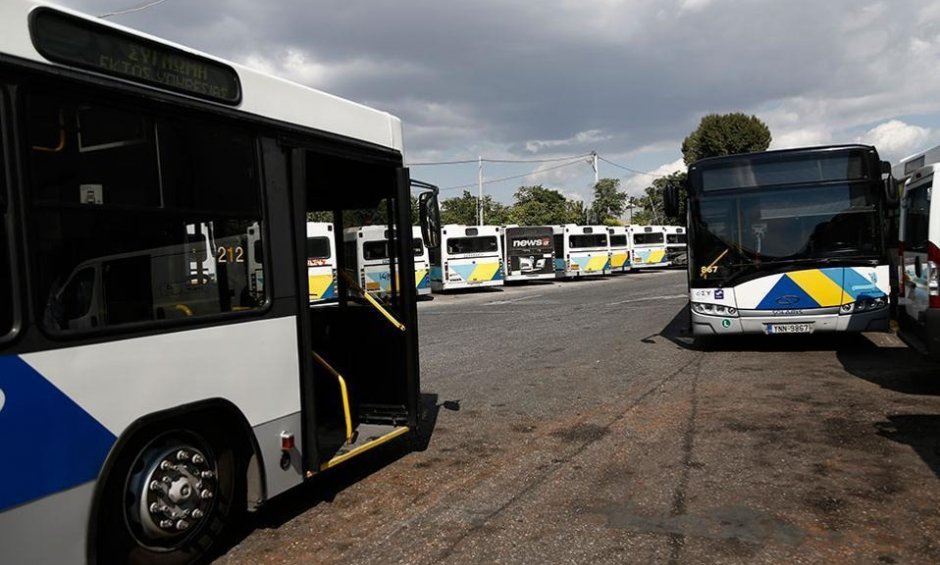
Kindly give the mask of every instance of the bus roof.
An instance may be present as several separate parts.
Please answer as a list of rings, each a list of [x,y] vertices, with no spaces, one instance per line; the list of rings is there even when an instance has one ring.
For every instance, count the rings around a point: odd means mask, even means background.
[[[892,174],[898,181],[902,181],[910,177],[923,167],[936,163],[940,163],[940,145],[916,153],[902,159],[892,167]]]
[[[689,166],[690,169],[704,165],[722,164],[726,162],[732,162],[740,160],[772,160],[784,155],[804,153],[808,154],[857,150],[872,151],[877,154],[876,148],[872,146],[859,144],[846,144],[842,145],[814,146],[755,152],[734,154],[721,156],[709,157],[699,160]]]
[[[153,42],[231,67],[235,70],[241,85],[241,99],[231,107],[250,114],[367,142],[402,152],[401,120],[391,114],[374,109],[283,79],[273,76],[128,28],[40,0],[3,0],[0,4],[0,21],[4,22],[3,32],[0,36],[0,53],[57,67],[71,67],[48,60],[37,49],[30,33],[29,18],[37,9],[46,8],[101,26]],[[113,80],[157,89],[163,92],[169,91],[150,85],[90,71],[97,76],[107,76]],[[196,97],[174,93],[189,98]]]

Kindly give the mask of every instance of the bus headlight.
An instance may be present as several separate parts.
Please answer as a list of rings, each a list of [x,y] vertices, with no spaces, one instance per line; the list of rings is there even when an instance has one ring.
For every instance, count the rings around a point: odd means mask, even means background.
[[[880,309],[887,306],[887,296],[872,297],[864,296],[858,299],[855,303],[842,305],[842,313],[861,312],[870,311]]]
[[[738,310],[734,307],[717,304],[691,302],[691,307],[693,311],[699,314],[708,315],[730,317],[738,317]]]

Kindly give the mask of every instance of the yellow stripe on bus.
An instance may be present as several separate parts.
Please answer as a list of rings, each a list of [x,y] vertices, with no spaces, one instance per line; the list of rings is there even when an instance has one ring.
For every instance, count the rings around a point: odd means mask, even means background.
[[[843,295],[843,288],[819,270],[804,270],[785,274],[793,281],[816,302],[822,307],[829,307],[842,305],[845,299]]]
[[[646,263],[653,264],[663,262],[665,254],[665,250],[655,250],[651,251],[647,258]]]
[[[308,275],[308,290],[311,300],[320,299],[329,288],[334,281],[334,278],[332,274],[325,274],[323,275]]]
[[[470,282],[480,282],[492,280],[499,269],[501,265],[497,262],[493,262],[491,263],[485,263],[477,264],[470,276],[468,280]]]
[[[604,255],[592,255],[585,268],[585,271],[590,272],[601,271],[607,263],[608,257],[605,253]]]
[[[616,253],[611,255],[611,264],[612,268],[618,268],[623,267],[627,260],[629,254],[623,253]]]

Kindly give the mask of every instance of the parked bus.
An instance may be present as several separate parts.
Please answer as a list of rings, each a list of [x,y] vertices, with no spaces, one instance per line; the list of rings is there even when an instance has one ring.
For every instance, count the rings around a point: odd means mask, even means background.
[[[555,246],[555,273],[557,278],[569,278],[587,276],[603,275],[610,271],[610,249],[608,239],[607,226],[583,226],[571,224],[553,226],[553,234]]]
[[[867,331],[888,329],[889,260],[885,245],[884,211],[897,204],[896,184],[890,174],[890,164],[881,161],[875,148],[858,144],[773,151],[703,159],[689,167],[689,267],[692,331],[697,336],[720,334],[803,334],[827,331]],[[666,189],[667,214],[673,215],[678,207],[676,187]]]
[[[502,228],[498,226],[470,226],[451,224],[442,226],[439,249],[430,249],[431,271],[431,286],[433,291],[440,292],[473,287],[502,286],[504,282],[502,260]]]
[[[346,255],[353,260],[346,269],[357,280],[360,287],[371,293],[385,297],[391,292],[392,273],[390,269],[389,242],[389,229],[387,225],[373,225],[346,229],[344,233],[344,242],[347,248]],[[412,226],[413,262],[414,260],[416,288],[418,295],[427,295],[431,292],[428,268],[428,254],[421,235],[420,227]]]
[[[667,258],[666,235],[666,228],[662,226],[630,226],[629,230],[631,249],[631,269],[635,270],[647,268],[662,268],[670,266]]]
[[[666,236],[666,259],[671,266],[686,268],[688,261],[687,238],[686,228],[681,226],[665,226]]]
[[[940,203],[940,199],[932,199],[933,183],[940,166],[936,164],[920,168],[908,175],[901,204],[899,258],[901,269],[900,278],[898,318],[902,337],[915,343],[931,357],[940,357]]]
[[[630,244],[628,240],[628,228],[624,226],[613,226],[608,228],[608,232],[610,248],[610,272],[625,272],[629,271],[631,267]]]
[[[390,242],[391,265],[402,277],[402,289],[379,305],[340,278],[333,303],[310,305],[306,218],[311,211],[329,214],[335,231],[348,227],[353,210],[382,210],[410,237],[411,182],[403,161],[401,121],[391,115],[267,75],[79,13],[32,0],[6,0],[0,8],[0,223],[0,521],[0,563],[192,563],[216,553],[243,514],[302,482],[390,440],[415,433],[420,424],[419,362],[411,237]],[[432,244],[437,242],[436,190],[419,193],[419,208]],[[339,253],[336,264],[340,271],[348,260]]]
[[[554,248],[552,227],[548,226],[506,226],[503,239],[505,278],[505,282],[520,281],[526,281],[555,278],[554,265]]]
[[[307,222],[307,231],[306,250],[308,281],[309,298],[311,302],[315,302],[333,299],[336,295],[337,281],[336,258],[336,249],[333,224],[329,222]]]

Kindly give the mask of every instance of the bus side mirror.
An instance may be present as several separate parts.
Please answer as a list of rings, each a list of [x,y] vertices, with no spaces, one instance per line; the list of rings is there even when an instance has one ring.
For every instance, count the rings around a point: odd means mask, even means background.
[[[664,212],[667,217],[676,217],[679,213],[679,201],[678,186],[673,183],[669,183],[664,187],[663,202]]]
[[[419,195],[419,215],[422,235],[426,245],[430,249],[437,249],[440,245],[440,215],[437,196],[436,192],[425,192]]]
[[[886,161],[882,161],[881,166],[884,179],[884,184],[885,200],[888,205],[893,207],[898,205],[900,199],[899,190],[899,185],[897,181],[891,173],[891,167],[890,163]]]

